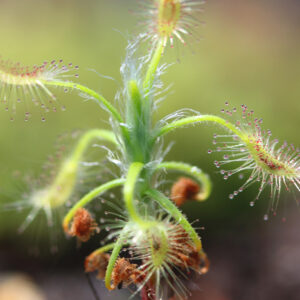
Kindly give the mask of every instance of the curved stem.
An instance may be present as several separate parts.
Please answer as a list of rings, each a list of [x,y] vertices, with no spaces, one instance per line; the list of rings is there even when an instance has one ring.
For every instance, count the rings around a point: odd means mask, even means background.
[[[76,185],[76,181],[81,159],[85,151],[90,144],[92,140],[97,139],[102,139],[111,142],[115,144],[117,143],[114,135],[111,131],[104,130],[93,129],[86,132],[79,140],[72,153],[67,158],[60,167],[60,168],[51,185],[49,185],[43,194],[39,196],[41,202],[51,206],[52,208],[61,206],[65,204],[72,194]]]
[[[139,177],[139,175],[144,166],[145,165],[139,162],[133,162],[129,168],[126,181],[124,185],[124,198],[126,207],[129,215],[132,220],[140,226],[144,228],[147,228],[157,223],[153,222],[142,219],[142,218],[136,208],[134,202],[134,193],[137,181]]]
[[[146,194],[152,198],[174,218],[184,229],[187,232],[194,243],[198,251],[202,251],[202,244],[201,240],[198,235],[194,229],[181,212],[170,200],[161,193],[155,189],[151,189],[146,192]]]
[[[111,112],[111,113],[118,122],[123,122],[123,120],[121,116],[115,107],[107,100],[104,97],[93,90],[80,84],[66,81],[42,81],[42,83],[46,85],[59,86],[63,87],[76,89],[92,97],[93,98],[97,99],[100,104],[104,105],[107,110]]]
[[[111,250],[115,247],[116,243],[112,243],[108,244],[97,249],[93,251],[90,255],[95,255],[103,253]]]
[[[76,89],[90,96],[95,99],[109,111],[116,121],[120,124],[124,124],[124,122],[120,114],[116,108],[106,99],[104,97],[93,90],[83,85],[71,82],[57,81],[41,81],[41,83],[45,85],[60,86],[62,87]],[[121,126],[121,128],[122,132],[128,140],[129,136],[127,128],[123,126]]]
[[[65,216],[63,222],[63,226],[66,232],[68,232],[69,224],[78,209],[83,207],[85,206],[94,199],[100,195],[108,190],[122,185],[125,183],[125,179],[120,178],[122,179],[116,179],[103,184],[96,188],[91,191],[79,200],[69,211]]]
[[[163,40],[160,40],[157,45],[147,71],[143,84],[143,87],[146,95],[148,95],[149,92],[153,84],[154,78],[155,80],[155,75],[164,49]]]
[[[208,175],[203,172],[202,170],[195,166],[188,164],[180,162],[176,162],[172,161],[170,162],[165,162],[161,163],[156,166],[156,169],[168,169],[183,172],[195,178],[201,185],[201,191],[197,194],[196,199],[196,200],[201,201],[205,200],[210,196],[212,188],[212,185]]]
[[[116,287],[111,286],[111,279],[114,266],[119,254],[123,247],[126,241],[127,235],[127,228],[125,227],[122,232],[121,232],[119,237],[115,243],[109,261],[106,271],[105,278],[105,285],[108,290],[111,290],[115,288]]]
[[[79,160],[86,149],[92,140],[96,139],[105,140],[110,142],[116,145],[117,141],[113,132],[111,131],[99,129],[93,129],[88,131],[80,138],[80,139],[72,155],[72,159],[77,160]]]
[[[228,129],[238,136],[244,141],[245,137],[243,133],[235,126],[231,123],[230,123],[226,120],[217,116],[211,115],[198,115],[200,116],[195,116],[183,118],[172,122],[160,128],[156,136],[156,138],[160,136],[164,135],[169,132],[180,127],[195,123],[210,122],[216,123]]]
[[[137,211],[136,210],[134,203],[134,192],[136,183],[138,179],[140,173],[144,165],[142,163],[136,162],[131,164],[128,171],[126,183],[124,185],[124,198],[126,207],[131,218],[131,219],[137,223],[139,223],[143,222],[140,217]]]

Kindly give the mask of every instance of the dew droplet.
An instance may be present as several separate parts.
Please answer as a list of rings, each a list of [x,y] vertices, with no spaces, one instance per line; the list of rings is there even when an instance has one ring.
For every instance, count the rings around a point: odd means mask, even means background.
[[[233,193],[232,195],[231,193],[229,196],[229,200],[230,198],[232,200],[234,197]]]
[[[191,172],[196,173],[194,172],[199,172],[200,171],[198,167],[194,166],[191,168]]]
[[[265,214],[264,217],[264,221],[268,221],[269,217],[268,214]]]

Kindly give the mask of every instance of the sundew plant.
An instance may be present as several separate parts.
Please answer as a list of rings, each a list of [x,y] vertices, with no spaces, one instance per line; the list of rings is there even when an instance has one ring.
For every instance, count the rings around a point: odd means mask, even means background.
[[[300,167],[299,150],[292,145],[278,145],[278,140],[271,140],[271,133],[262,129],[262,123],[246,105],[236,108],[230,108],[227,102],[220,116],[203,114],[191,109],[181,109],[154,123],[158,103],[165,91],[160,76],[169,69],[163,61],[169,47],[180,46],[191,36],[193,29],[198,23],[197,17],[202,10],[202,0],[144,0],[142,4],[141,18],[146,26],[146,31],[131,39],[126,50],[127,54],[121,69],[123,88],[117,94],[116,105],[95,91],[76,82],[78,66],[66,65],[61,61],[54,61],[30,68],[2,60],[0,64],[0,97],[13,119],[19,102],[24,104],[26,121],[30,118],[29,101],[40,107],[43,121],[45,111],[56,110],[60,106],[52,91],[56,88],[79,92],[84,97],[95,101],[108,113],[111,130],[96,128],[82,134],[74,148],[64,159],[57,172],[47,185],[38,187],[29,197],[28,204],[32,210],[25,222],[26,227],[39,212],[44,212],[49,221],[54,213],[59,210],[66,212],[61,222],[66,235],[75,237],[82,242],[88,241],[92,235],[98,234],[104,226],[110,229],[104,245],[90,254],[84,264],[86,272],[97,271],[97,277],[104,280],[108,290],[131,286],[135,287],[133,295],[139,294],[142,299],[187,299],[190,294],[185,281],[193,275],[206,273],[209,268],[209,261],[203,249],[201,239],[196,230],[181,211],[180,206],[189,200],[204,201],[210,196],[212,185],[209,176],[198,167],[184,162],[163,160],[168,149],[162,141],[169,132],[192,125],[207,125],[212,123],[218,126],[220,133],[213,136],[215,148],[207,152],[220,152],[215,164],[224,180],[237,173],[245,172],[248,176],[240,188],[230,194],[229,199],[234,198],[252,184],[258,184],[258,193],[251,205],[261,196],[265,188],[270,190],[270,206],[268,212],[276,211],[281,191],[300,190]],[[80,184],[79,176],[81,163],[87,150],[93,143],[104,143],[107,154],[107,161],[118,170],[118,176],[93,188],[67,208],[70,199]],[[107,200],[107,205],[111,207],[113,218],[104,220],[105,224],[98,224],[87,206],[92,202],[98,202],[100,196],[106,198],[107,192],[112,193],[122,190],[122,196],[113,201]],[[160,190],[162,178],[168,175],[168,171],[175,171],[182,175],[172,186],[169,198]]]

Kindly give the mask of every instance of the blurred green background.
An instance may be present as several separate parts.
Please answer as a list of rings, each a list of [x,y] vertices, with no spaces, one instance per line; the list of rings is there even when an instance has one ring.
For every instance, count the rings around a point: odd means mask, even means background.
[[[205,4],[205,11],[199,18],[207,24],[197,30],[202,38],[201,42],[186,47],[183,55],[178,56],[175,50],[167,50],[166,62],[180,58],[180,62],[171,66],[163,79],[166,84],[173,83],[173,87],[155,115],[157,120],[177,109],[187,107],[206,113],[218,114],[226,101],[235,106],[246,104],[255,111],[256,117],[263,117],[265,129],[272,129],[273,137],[299,145],[300,81],[300,5],[298,0],[283,1],[275,0],[254,1],[212,0]],[[130,11],[135,10],[139,0],[86,0],[0,0],[0,52],[3,58],[21,62],[26,65],[39,64],[45,60],[62,59],[80,66],[79,81],[100,92],[112,101],[121,84],[119,68],[124,58],[128,35],[137,31],[136,18]],[[257,185],[230,202],[228,195],[243,183],[237,177],[225,182],[216,172],[213,162],[219,155],[207,155],[207,150],[212,148],[212,135],[220,130],[213,126],[200,126],[180,130],[168,136],[168,142],[177,141],[168,155],[168,160],[175,159],[195,164],[211,175],[214,185],[214,192],[206,203],[189,203],[183,209],[192,220],[198,218],[205,229],[201,234],[212,261],[219,262],[202,289],[221,289],[220,296],[210,296],[206,299],[259,299],[259,292],[248,297],[243,293],[251,282],[258,282],[263,271],[257,266],[255,281],[246,271],[245,282],[240,283],[241,276],[234,277],[232,284],[225,285],[221,279],[222,269],[233,268],[235,256],[244,262],[249,253],[267,253],[274,236],[280,245],[287,243],[280,234],[282,230],[290,231],[287,226],[299,226],[297,207],[293,198],[284,194],[278,216],[266,224],[262,220],[268,205],[268,199],[261,199],[253,209],[248,206],[257,193]],[[19,197],[17,183],[13,176],[14,171],[38,173],[45,158],[53,152],[53,146],[58,135],[76,129],[86,129],[98,127],[107,127],[107,117],[94,102],[84,102],[76,93],[58,93],[61,103],[67,107],[67,111],[46,114],[46,122],[41,122],[39,114],[34,114],[29,122],[24,122],[21,112],[13,123],[9,121],[9,114],[4,111],[4,105],[0,104],[0,148],[1,166],[0,175],[2,202]],[[47,257],[37,263],[34,271],[28,271],[28,265],[32,262],[26,251],[28,239],[15,234],[21,217],[4,211],[0,215],[0,252],[3,259],[3,271],[27,271],[35,278],[43,268],[52,264],[52,258]],[[94,246],[86,246],[86,250],[77,250],[73,246],[61,251],[56,261],[58,273],[80,268],[84,254]],[[82,298],[68,289],[68,294],[53,294],[45,280],[40,283],[47,292],[47,299],[92,299],[91,295]],[[113,77],[115,81],[102,78],[89,69],[95,70],[100,74]],[[277,299],[268,292],[261,299]],[[281,225],[281,216],[286,216],[288,225]],[[12,264],[16,256],[22,265]],[[294,289],[288,298],[279,299],[294,299]],[[195,298],[205,300],[205,293]],[[250,266],[241,264],[240,271]],[[220,260],[220,254],[225,252],[224,260]],[[264,260],[262,255],[252,258]],[[247,263],[254,267],[254,260]],[[297,269],[296,277],[300,278],[300,273]],[[9,257],[8,252],[15,253]],[[299,254],[294,258],[300,260]],[[298,240],[300,235],[295,231]]]

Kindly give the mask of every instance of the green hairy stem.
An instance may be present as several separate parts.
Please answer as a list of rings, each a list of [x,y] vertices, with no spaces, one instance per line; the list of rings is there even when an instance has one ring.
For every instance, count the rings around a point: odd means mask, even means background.
[[[112,251],[106,271],[105,278],[105,285],[108,290],[112,290],[114,287],[111,286],[111,279],[114,266],[119,254],[123,247],[126,243],[127,235],[127,228],[125,227],[120,234],[117,240],[114,245],[113,251]]]
[[[210,180],[208,175],[203,172],[202,170],[195,166],[180,162],[170,161],[172,162],[163,162],[157,165],[156,168],[158,170],[163,169],[170,170],[174,170],[185,173],[190,176],[194,177],[201,185],[201,192],[197,195],[196,199],[200,201],[206,200],[210,195],[211,193],[212,185],[211,180]]]
[[[115,247],[116,243],[112,243],[108,244],[97,249],[92,252],[91,254],[92,256],[92,254],[95,255],[107,252],[111,250]]]
[[[144,163],[148,162],[150,158],[152,153],[151,142],[151,117],[151,109],[152,105],[151,105],[150,101],[145,101],[143,89],[139,87],[137,80],[130,80],[128,83],[128,104],[126,108],[127,109],[126,120],[129,129],[129,136],[130,138],[126,145],[127,145],[127,149],[128,160],[131,162],[136,162],[136,161]]]
[[[126,208],[129,215],[130,219],[139,225],[142,229],[148,228],[157,224],[156,222],[148,221],[143,218],[139,213],[135,206],[134,202],[135,190],[137,182],[139,178],[139,176],[144,166],[142,163],[136,162],[137,163],[132,163],[130,167],[129,168],[126,181],[124,185],[124,189],[123,191],[125,203]]]
[[[124,184],[125,183],[125,179],[117,179],[110,181],[97,187],[81,198],[69,211],[64,218],[63,223],[64,228],[67,229],[70,222],[78,209],[84,207],[94,199],[102,194],[107,191],[116,187],[118,187]]]
[[[148,68],[143,85],[146,96],[149,92],[153,84],[155,77],[156,72],[162,55],[163,53],[164,48],[163,44],[163,40],[160,40],[157,45],[149,65]]]
[[[65,204],[72,194],[75,187],[77,178],[80,161],[84,153],[92,141],[97,140],[102,140],[110,142],[116,144],[115,136],[112,131],[97,129],[92,129],[85,133],[80,139],[78,143],[70,156],[65,160],[60,168],[58,173],[55,178],[52,184],[45,189],[40,191],[39,198],[39,202],[44,205],[50,205],[51,208],[59,207]]]
[[[83,85],[71,82],[57,81],[42,81],[42,83],[46,85],[57,86],[74,89],[78,90],[98,101],[99,104],[103,106],[106,110],[110,112],[114,119],[120,124],[124,124],[124,121],[117,109],[106,99],[101,95],[93,90]],[[121,130],[125,138],[128,138],[128,131],[125,127],[121,126]]]
[[[94,129],[87,131],[80,139],[74,150],[71,158],[77,161],[81,158],[83,154],[92,141],[97,139],[109,142],[113,144],[117,145],[117,140],[116,142],[115,134],[111,131],[99,129]]]
[[[226,120],[217,116],[211,115],[200,115],[198,116],[193,116],[180,119],[172,122],[164,126],[159,129],[157,134],[156,134],[155,138],[162,136],[178,128],[195,123],[199,123],[212,122],[222,126],[228,129],[242,139],[244,139],[245,135],[238,129],[232,124],[230,123]]]

